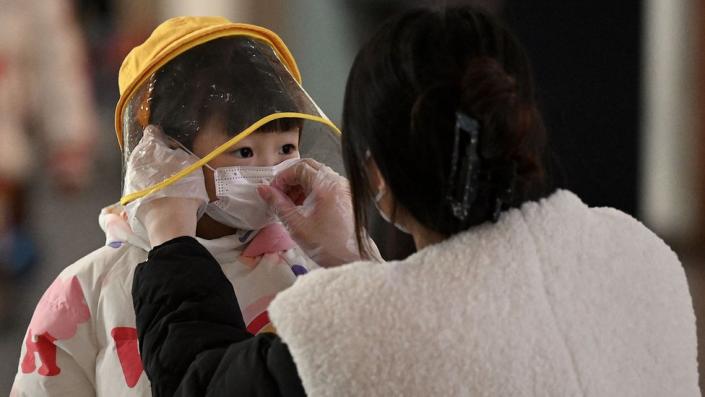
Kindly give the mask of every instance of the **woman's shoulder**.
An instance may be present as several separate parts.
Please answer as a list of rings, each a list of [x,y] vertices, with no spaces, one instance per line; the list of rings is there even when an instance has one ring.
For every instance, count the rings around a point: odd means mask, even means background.
[[[680,264],[676,255],[664,241],[640,221],[618,209],[607,207],[589,207],[575,194],[566,190],[559,190],[548,198],[522,207],[521,213],[536,244],[546,252],[557,251],[580,253],[586,253],[590,256],[601,256],[601,253],[611,253],[622,258],[621,263],[630,262],[640,265],[659,263]]]

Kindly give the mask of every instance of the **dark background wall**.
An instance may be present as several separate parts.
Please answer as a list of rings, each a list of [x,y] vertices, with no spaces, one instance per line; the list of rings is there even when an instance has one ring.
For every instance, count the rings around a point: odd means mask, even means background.
[[[507,22],[523,43],[532,62],[540,99],[560,172],[558,184],[574,191],[589,204],[595,206],[612,206],[634,215],[639,210],[638,189],[640,99],[641,1],[636,0],[575,2],[548,0],[507,0],[503,12]]]
[[[641,28],[642,1],[636,0],[582,2],[551,0],[459,0],[441,2],[445,4],[474,4],[500,16],[524,45],[533,67],[539,99],[548,129],[553,160],[552,167],[556,186],[572,190],[591,206],[611,206],[636,216],[639,210],[638,189],[640,135],[639,130],[640,118]],[[349,12],[354,18],[361,44],[383,20],[394,13],[419,4],[440,3],[424,1],[368,1],[348,1]],[[414,250],[411,240],[377,219],[373,223],[373,235],[377,241],[383,241],[382,252],[387,258],[401,258]]]

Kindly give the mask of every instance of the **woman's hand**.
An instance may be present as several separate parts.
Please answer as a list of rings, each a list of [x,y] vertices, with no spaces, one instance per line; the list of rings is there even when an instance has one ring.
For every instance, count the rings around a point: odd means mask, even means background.
[[[202,169],[197,170],[161,189],[128,203],[125,207],[130,225],[135,233],[149,240],[151,247],[159,245],[176,237],[185,236],[195,236],[197,221],[209,200],[205,187]],[[158,127],[150,125],[145,130],[141,140],[132,152],[127,164],[124,195],[138,192],[153,186],[192,164],[199,159],[179,148],[172,148],[168,143],[168,138]]]
[[[312,260],[324,267],[336,266],[362,259],[355,236],[354,219],[350,190],[347,179],[337,174],[330,168],[311,159],[305,159],[278,174],[270,186],[261,186],[258,190],[260,195],[272,208],[289,231],[290,235]],[[370,239],[369,244],[373,251],[373,259],[381,259],[374,243]]]

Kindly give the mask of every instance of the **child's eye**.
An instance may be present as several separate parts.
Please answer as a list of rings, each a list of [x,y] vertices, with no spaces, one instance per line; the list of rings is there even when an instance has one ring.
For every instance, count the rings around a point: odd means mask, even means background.
[[[284,145],[283,145],[279,154],[281,154],[286,155],[291,154],[296,151],[296,146],[292,144],[286,144]]]
[[[252,149],[248,147],[243,147],[245,148],[240,148],[231,152],[235,157],[242,158],[247,158],[251,157],[255,154],[254,153]]]

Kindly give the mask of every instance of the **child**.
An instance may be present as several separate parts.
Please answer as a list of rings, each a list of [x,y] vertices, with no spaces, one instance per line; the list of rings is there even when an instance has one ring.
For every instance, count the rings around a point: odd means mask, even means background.
[[[65,395],[78,396],[109,395],[151,395],[150,384],[143,372],[138,350],[131,290],[135,265],[146,260],[151,244],[134,214],[151,199],[184,193],[202,201],[203,211],[196,232],[198,239],[220,264],[236,292],[245,323],[251,333],[270,331],[266,309],[273,296],[293,283],[296,277],[317,267],[291,239],[262,201],[252,194],[256,185],[300,157],[302,142],[321,142],[308,127],[316,124],[330,129],[322,135],[333,150],[338,140],[329,133],[334,128],[299,85],[300,78],[295,62],[280,39],[274,33],[255,26],[231,23],[222,17],[185,17],[169,20],[158,27],[146,42],[126,56],[119,78],[121,96],[116,109],[116,129],[123,152],[124,188],[121,204],[103,209],[98,222],[106,234],[106,245],[67,267],[41,297],[26,334],[12,396]],[[145,153],[185,157],[186,150],[197,155],[173,170],[161,162],[144,163]]]

